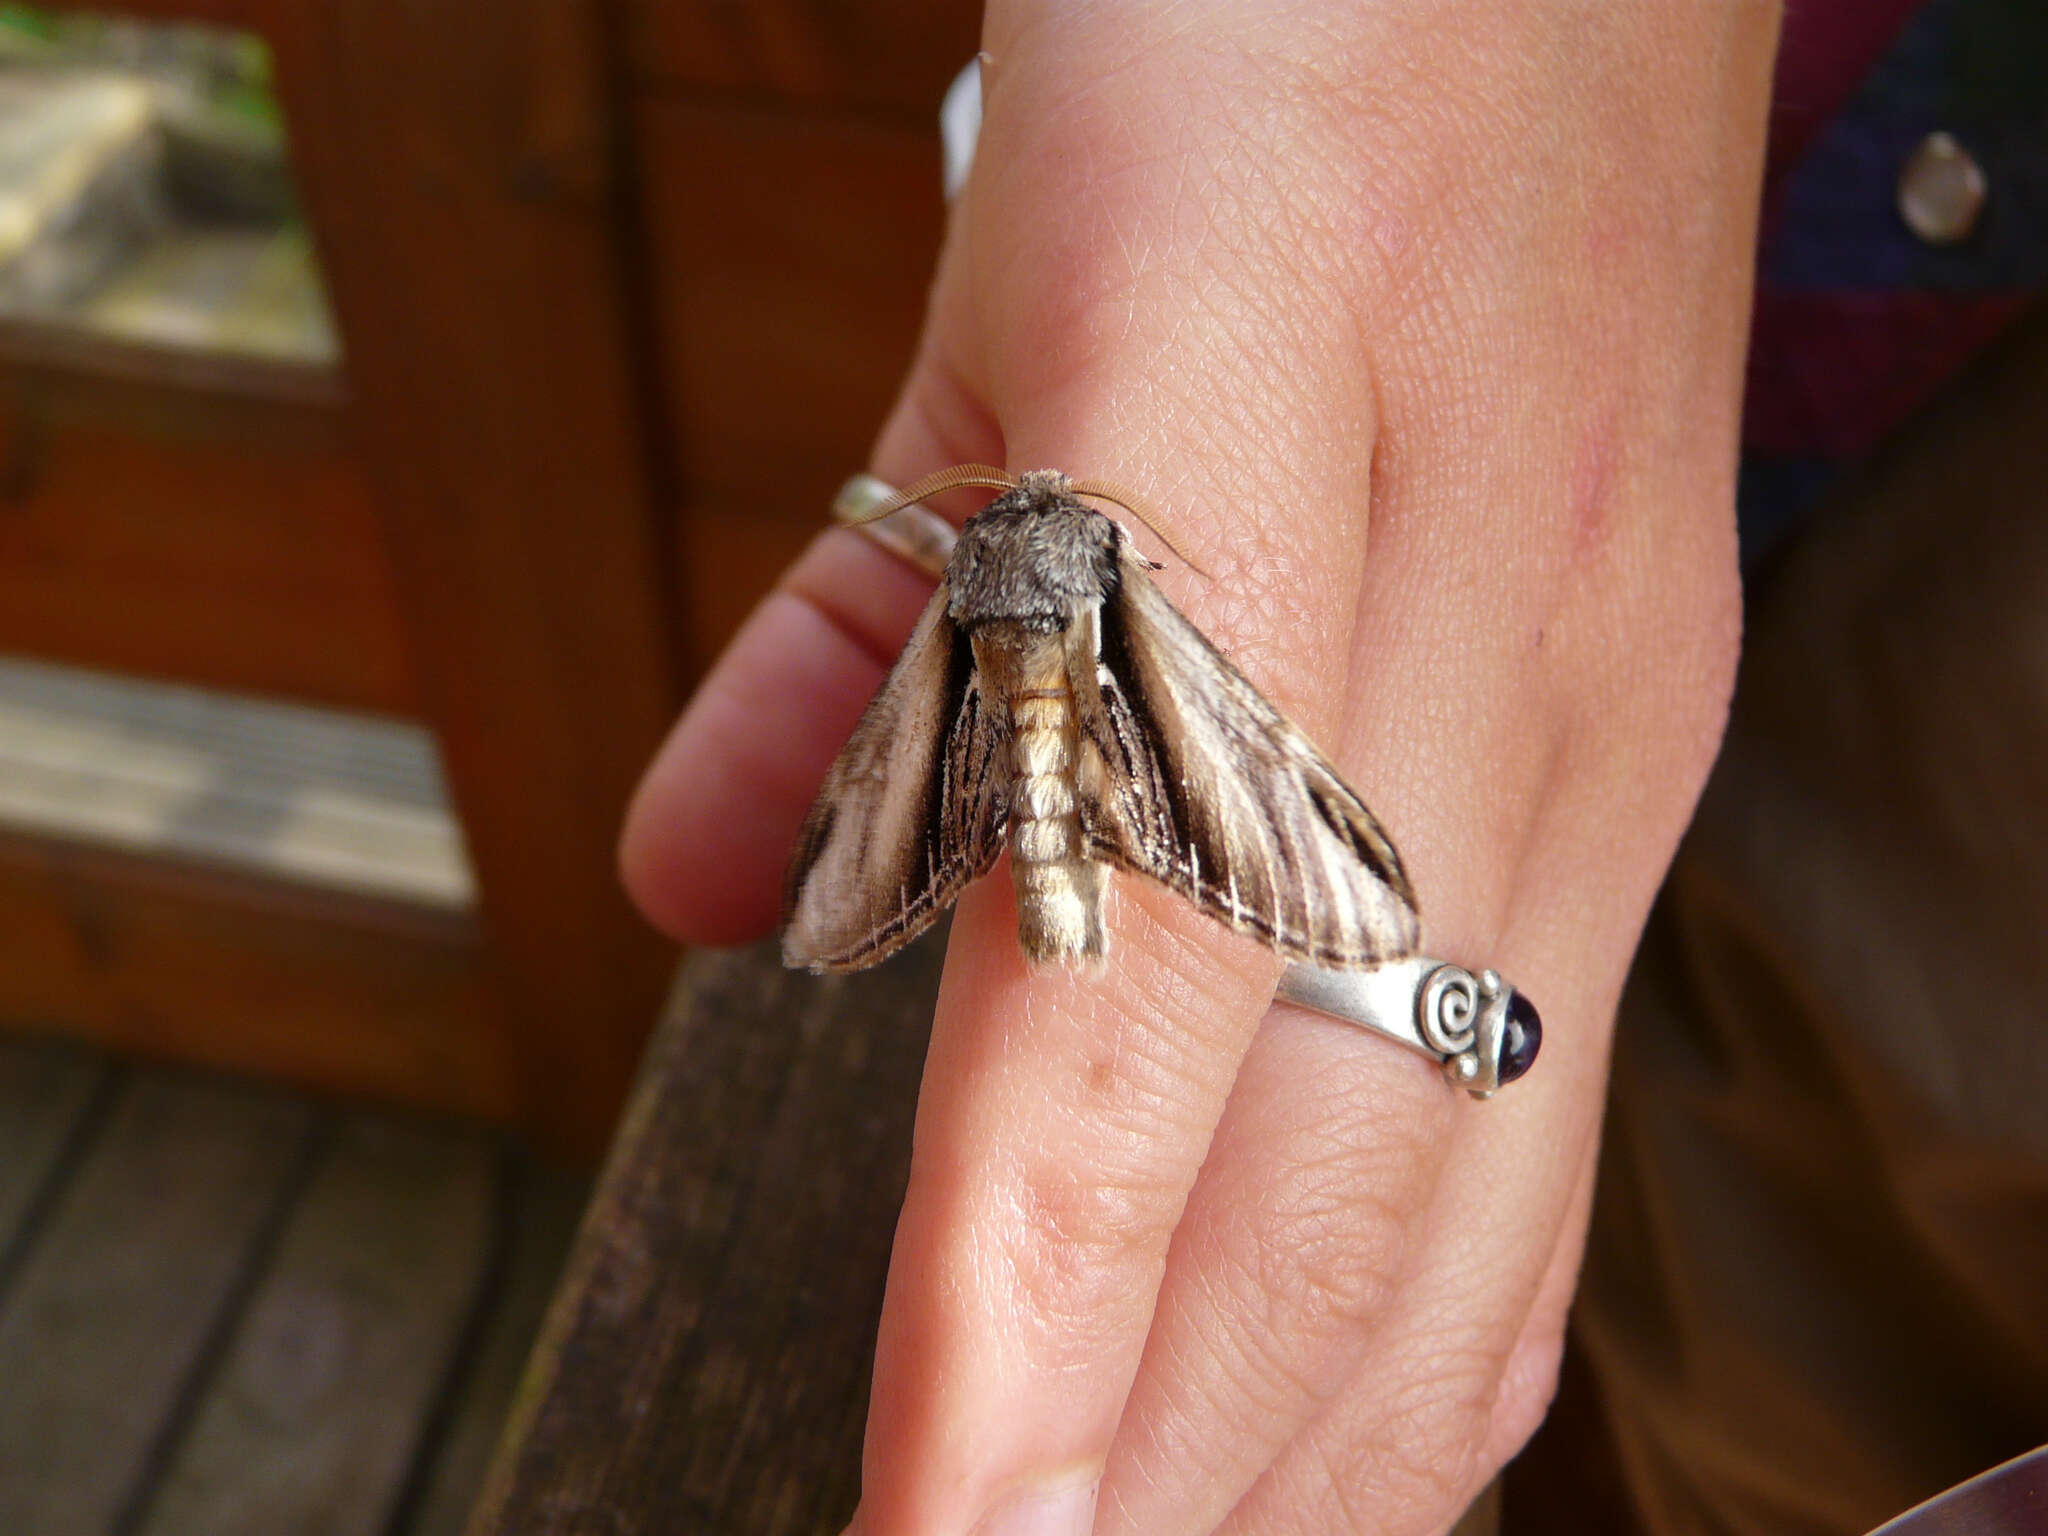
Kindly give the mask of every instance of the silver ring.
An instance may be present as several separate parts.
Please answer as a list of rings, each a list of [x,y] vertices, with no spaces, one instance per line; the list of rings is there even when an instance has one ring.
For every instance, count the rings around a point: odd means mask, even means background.
[[[896,489],[874,475],[856,474],[844,483],[832,501],[833,516],[842,523],[856,525],[854,529],[935,579],[942,577],[958,534],[953,525],[921,503],[911,503],[881,519],[861,521],[896,494]]]
[[[1276,990],[1276,998],[1376,1032],[1438,1062],[1448,1082],[1482,1099],[1525,1074],[1534,1063],[1541,1045],[1542,1025],[1535,1006],[1491,970],[1474,973],[1449,963],[1417,955],[1350,972],[1290,963]]]
[[[1525,1074],[1534,1063],[1543,1037],[1540,1017],[1530,1001],[1491,970],[1473,972],[1441,960],[1412,956],[1365,969],[1340,971],[1291,962],[1279,981],[1276,998],[1382,1035],[1438,1062],[1448,1082],[1482,1099]],[[894,488],[871,474],[850,477],[832,501],[834,517],[937,580],[943,576],[958,530],[923,504],[913,503],[875,521],[858,520],[896,495]]]

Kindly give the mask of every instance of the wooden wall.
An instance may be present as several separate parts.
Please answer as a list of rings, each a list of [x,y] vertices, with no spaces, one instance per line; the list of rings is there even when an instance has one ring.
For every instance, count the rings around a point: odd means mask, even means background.
[[[974,5],[634,0],[139,0],[120,9],[248,26],[271,43],[300,186],[344,342],[341,372],[210,365],[0,329],[0,650],[421,719],[435,730],[482,892],[473,922],[410,918],[375,905],[304,901],[213,870],[150,870],[128,857],[0,838],[0,1016],[141,1050],[511,1120],[586,1152],[603,1144],[674,960],[620,894],[611,852],[626,795],[690,686],[759,594],[820,526],[838,480],[858,468],[909,359],[941,228],[936,102],[978,40]]]

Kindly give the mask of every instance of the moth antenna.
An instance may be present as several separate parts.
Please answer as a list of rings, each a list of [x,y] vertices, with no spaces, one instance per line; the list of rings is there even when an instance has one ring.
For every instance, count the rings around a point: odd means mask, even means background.
[[[1175,555],[1196,574],[1206,580],[1213,580],[1210,574],[1164,531],[1156,513],[1145,500],[1135,492],[1117,482],[1101,480],[1074,481],[1069,488],[1072,494],[1111,502],[1135,516]]]
[[[905,507],[950,490],[969,486],[1001,490],[1016,489],[1020,481],[1016,476],[1005,470],[982,464],[965,464],[938,471],[919,479],[859,517],[843,521],[843,526],[855,526],[884,518]]]

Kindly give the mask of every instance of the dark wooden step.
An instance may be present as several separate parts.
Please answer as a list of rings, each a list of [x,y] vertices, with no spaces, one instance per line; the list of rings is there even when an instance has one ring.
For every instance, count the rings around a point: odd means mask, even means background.
[[[470,1125],[357,1110],[220,1078],[119,1064],[76,1047],[0,1037],[0,1529],[50,1536],[178,1536],[281,1531],[453,1536],[473,1500],[587,1189],[584,1179],[538,1167],[500,1137]]]

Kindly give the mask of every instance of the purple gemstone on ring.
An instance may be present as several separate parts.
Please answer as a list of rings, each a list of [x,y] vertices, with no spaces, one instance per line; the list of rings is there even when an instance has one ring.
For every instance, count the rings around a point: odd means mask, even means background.
[[[1542,1025],[1537,1009],[1524,994],[1516,991],[1510,995],[1504,1019],[1497,1082],[1505,1084],[1522,1077],[1536,1061],[1542,1038]]]

